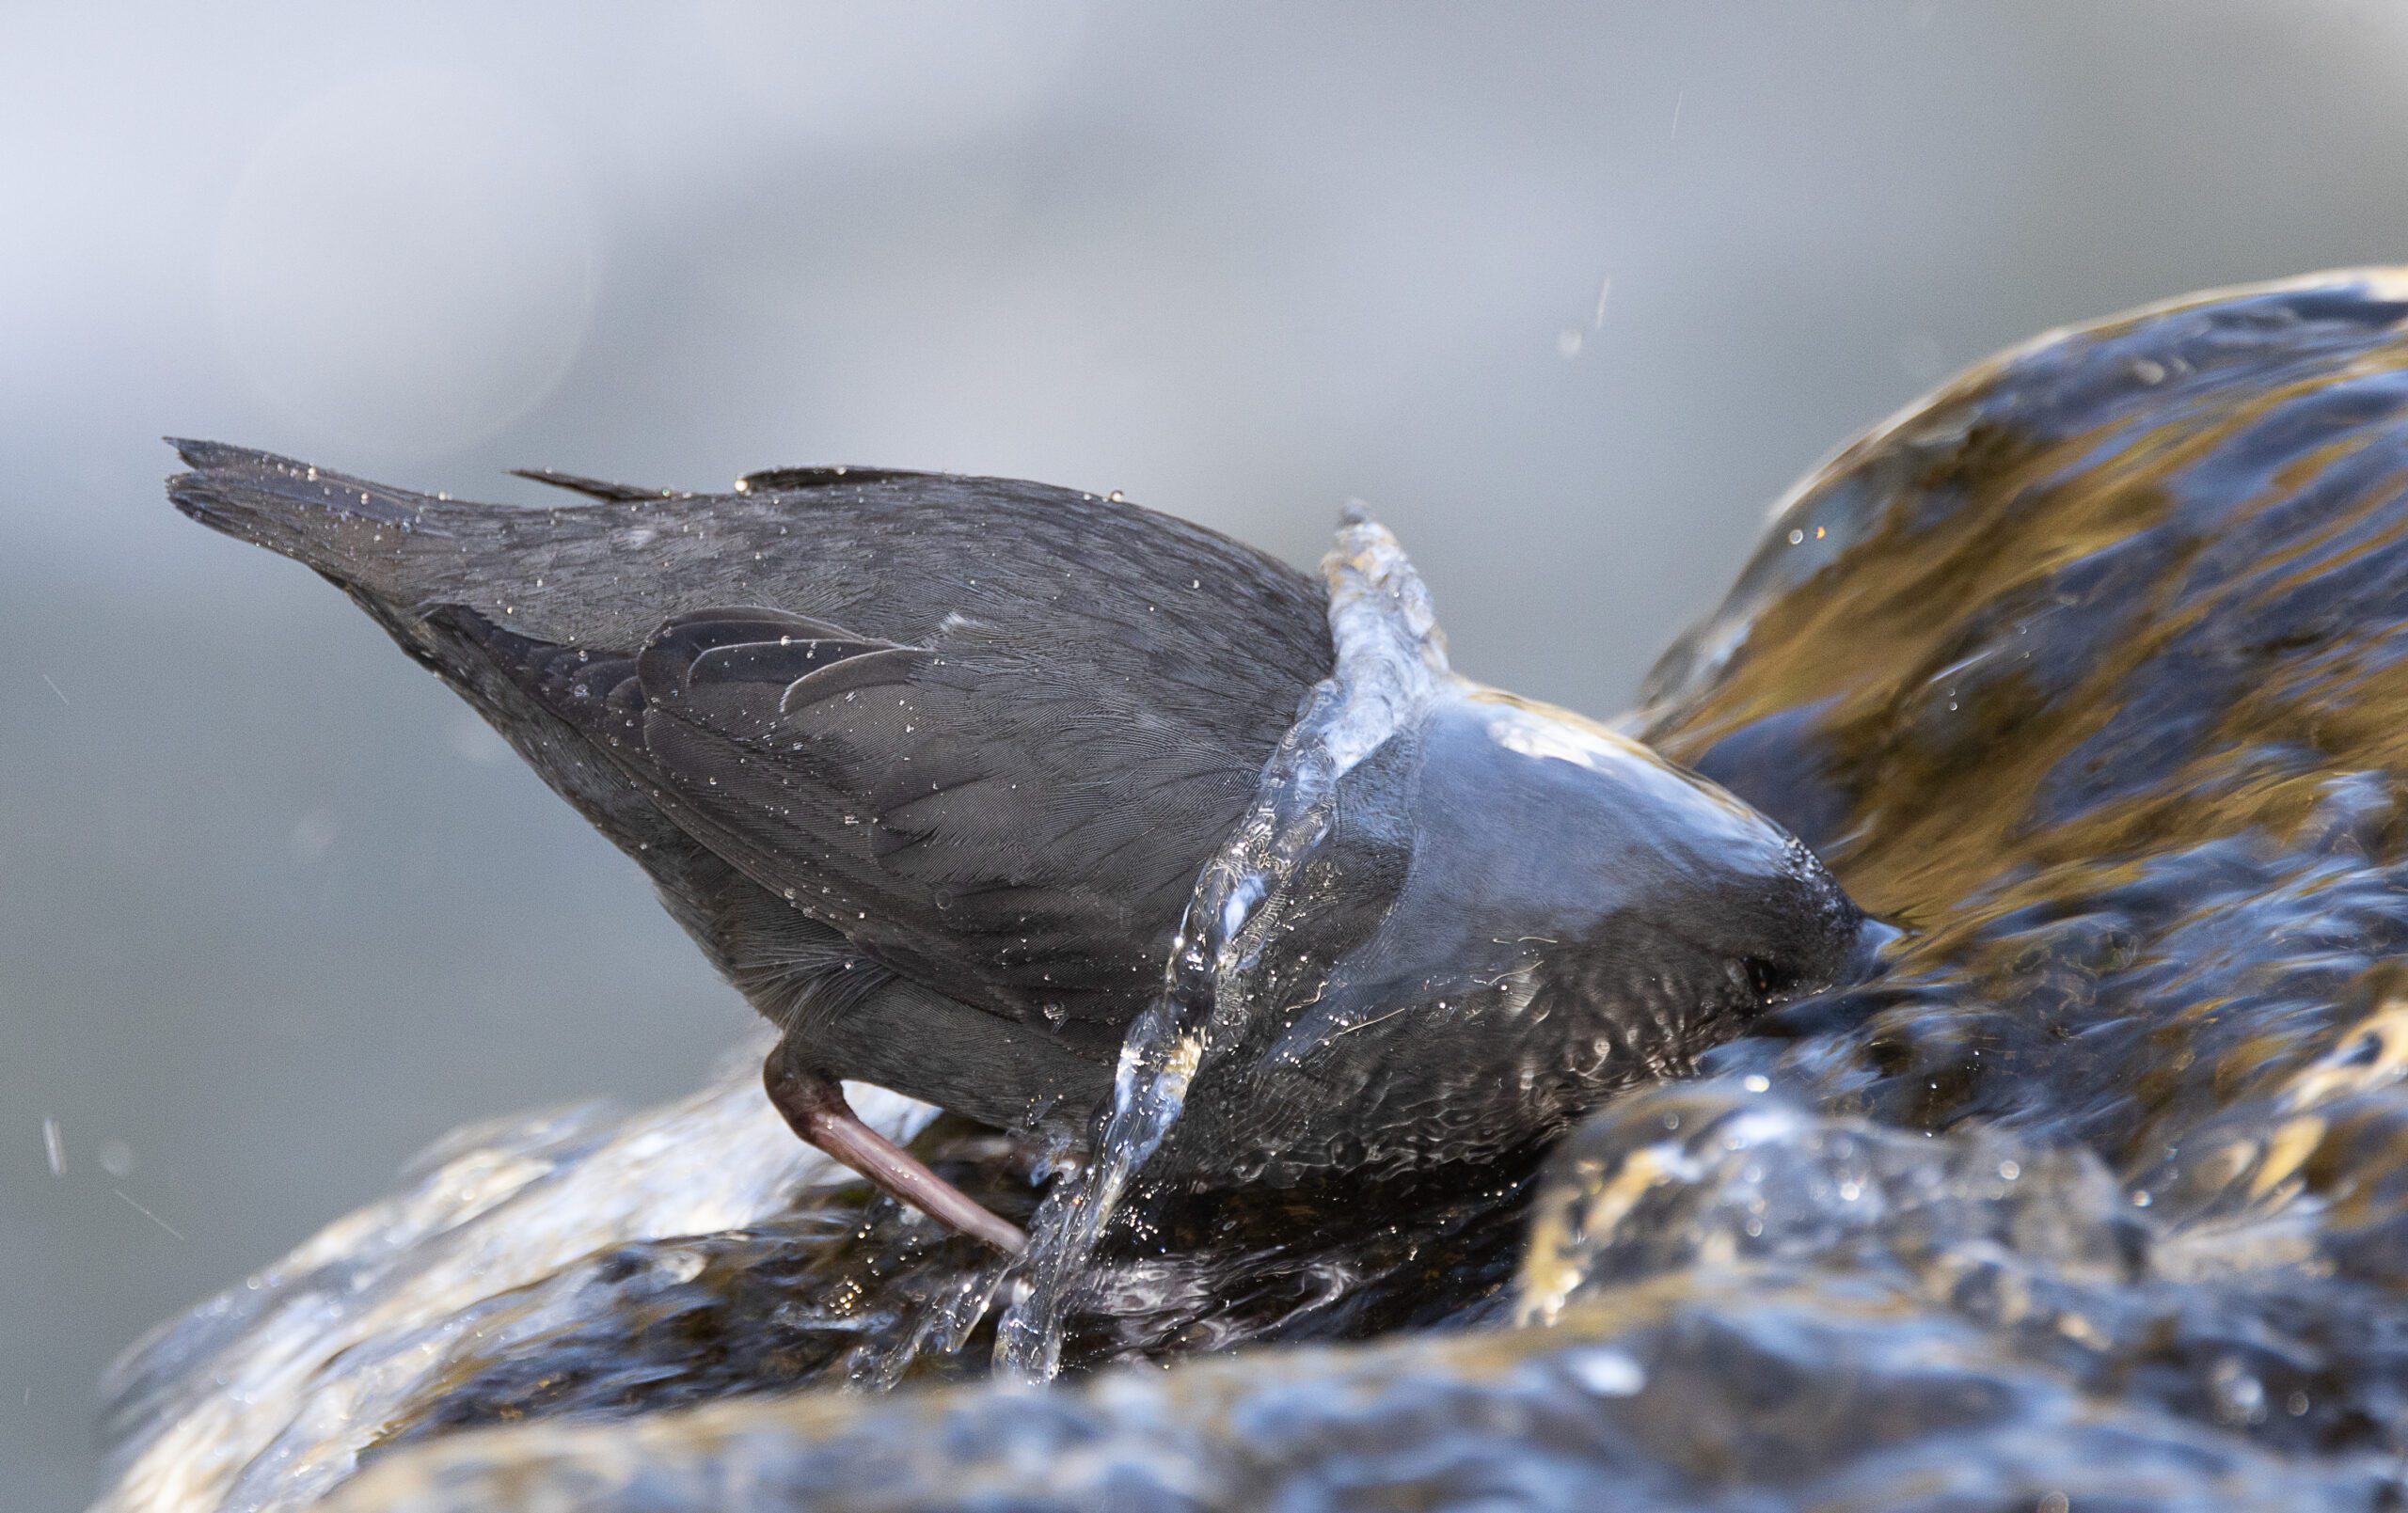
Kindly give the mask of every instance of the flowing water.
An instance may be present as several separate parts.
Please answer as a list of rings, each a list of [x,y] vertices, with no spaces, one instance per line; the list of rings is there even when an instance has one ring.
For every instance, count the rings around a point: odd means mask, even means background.
[[[2352,1509],[2408,1501],[2408,278],[2368,274],[2204,297],[2044,339],[1969,375],[1840,454],[1790,496],[1725,606],[1666,655],[1628,727],[1806,838],[1866,906],[1910,928],[1872,982],[1788,1003],[1699,1058],[1699,1077],[1612,1098],[1546,1158],[1412,1180],[1181,1198],[1135,1183],[1055,1300],[1023,1315],[1070,1379],[1040,1392],[986,1379],[1003,1274],[988,1253],[809,1165],[744,1081],[614,1126],[587,1115],[471,1132],[413,1186],[160,1335],[120,1375],[121,1481],[102,1506],[148,1513],[327,1505],[345,1513],[531,1509],[1488,1507],[1878,1510]],[[1032,1155],[1006,1137],[939,1119],[914,1148],[1006,1218],[1030,1216]],[[1276,894],[1231,887],[1192,943],[1189,1064],[1211,1052],[1212,1014],[1244,1010],[1219,966]]]
[[[1311,906],[1295,889],[1307,858],[1327,834],[1339,782],[1366,757],[1426,716],[1449,670],[1427,591],[1390,533],[1358,512],[1351,513],[1323,568],[1329,593],[1335,670],[1307,695],[1298,719],[1267,761],[1255,801],[1202,872],[1173,946],[1164,993],[1131,1030],[1117,1070],[1114,1101],[1090,1160],[1079,1175],[1060,1184],[1040,1209],[1029,1253],[1027,1293],[1002,1319],[996,1364],[1026,1381],[1050,1381],[1059,1370],[1065,1311],[1073,1289],[1085,1284],[1099,1237],[1135,1173],[1166,1138],[1203,1061],[1244,1025],[1262,957],[1285,914]]]

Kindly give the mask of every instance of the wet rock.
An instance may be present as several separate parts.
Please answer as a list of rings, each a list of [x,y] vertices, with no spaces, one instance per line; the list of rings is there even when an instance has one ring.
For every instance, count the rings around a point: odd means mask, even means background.
[[[1980,1124],[1935,1136],[1818,1114],[1769,1093],[1710,1083],[1629,1097],[1593,1121],[1560,1149],[1538,1202],[1520,1289],[1519,1317],[1536,1325],[1669,1284],[1701,1305],[1744,1309],[1769,1292],[1826,1296],[1835,1308],[1886,1297],[1902,1317],[1933,1323],[1937,1339],[1976,1330],[1993,1359],[2044,1366],[2075,1389],[2233,1431],[2288,1451],[2401,1453],[2408,1395],[2408,1322],[2390,1289],[2336,1274],[2308,1213],[2283,1208],[2227,1224],[2171,1221],[2138,1206],[2088,1149],[2039,1146]]]
[[[97,1509],[275,1511],[309,1507],[365,1465],[467,1429],[554,1421],[613,1421],[721,1398],[819,1388],[873,1391],[986,1376],[1004,1268],[996,1253],[882,1198],[796,1143],[767,1102],[748,1051],[714,1087],[689,1099],[614,1119],[594,1109],[461,1131],[425,1159],[412,1188],[330,1227],[292,1256],[144,1342],[117,1370],[117,1480]],[[1377,1190],[1298,1190],[1133,1205],[1081,1286],[1068,1320],[1067,1357],[1076,1368],[1121,1359],[1163,1360],[1259,1341],[1339,1339],[1500,1316],[1517,1260],[1528,1171],[1480,1171],[1465,1181]],[[856,1103],[966,1190],[997,1211],[1021,1218],[1036,1204],[1029,1149],[883,1094]]]
[[[1768,1287],[1708,1306],[1660,1285],[1567,1309],[1550,1328],[1196,1363],[1170,1373],[1130,1367],[1043,1393],[990,1387],[884,1399],[816,1397],[730,1404],[615,1426],[547,1426],[464,1437],[372,1470],[328,1505],[340,1513],[432,1513],[574,1507],[595,1513],[843,1508],[1280,1509],[1422,1507],[1903,1510],[2074,1507],[2376,1509],[2396,1491],[2390,1462],[2368,1456],[2300,1465],[2235,1437],[2072,1390],[2052,1373],[1993,1356],[1980,1333],[1915,1317],[1888,1300]]]

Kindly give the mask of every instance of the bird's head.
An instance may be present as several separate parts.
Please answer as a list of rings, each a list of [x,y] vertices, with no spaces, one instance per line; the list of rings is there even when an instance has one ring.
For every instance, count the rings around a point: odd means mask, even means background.
[[[1362,602],[1406,608],[1384,653],[1376,625],[1351,650],[1342,634],[1336,688],[1371,687],[1385,734],[1336,781],[1320,813],[1318,840],[1277,886],[1276,927],[1239,990],[1242,1032],[1224,1037],[1199,1077],[1163,1164],[1196,1180],[1292,1182],[1331,1171],[1419,1168],[1528,1149],[1624,1086],[1687,1070],[1701,1051],[1732,1037],[1775,1002],[1861,976],[1894,930],[1862,915],[1814,855],[1777,824],[1713,783],[1584,717],[1454,676],[1401,555],[1387,568],[1399,588]],[[1354,591],[1339,564],[1332,570],[1334,604]]]

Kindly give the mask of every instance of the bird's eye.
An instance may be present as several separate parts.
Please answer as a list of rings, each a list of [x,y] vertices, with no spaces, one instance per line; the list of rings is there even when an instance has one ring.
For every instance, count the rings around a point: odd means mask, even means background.
[[[1743,969],[1751,989],[1761,999],[1769,1001],[1788,994],[1800,985],[1800,975],[1795,969],[1751,956],[1744,961]]]

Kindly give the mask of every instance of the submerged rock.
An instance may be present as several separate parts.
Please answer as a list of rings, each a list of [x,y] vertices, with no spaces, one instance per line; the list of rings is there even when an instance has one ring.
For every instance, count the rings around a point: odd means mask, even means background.
[[[2391,1468],[2372,1457],[2299,1465],[2230,1435],[2083,1395],[2044,1368],[1996,1360],[1979,1331],[1913,1316],[1876,1292],[1855,1297],[1770,1286],[1712,1308],[1683,1300],[1676,1285],[1632,1291],[1565,1313],[1553,1327],[1196,1363],[1170,1373],[1133,1367],[1041,1394],[986,1388],[880,1400],[820,1396],[730,1405],[614,1426],[547,1426],[465,1438],[372,1471],[329,1505],[341,1513],[469,1513],[500,1508],[627,1510],[1014,1508],[1133,1509],[1509,1508],[1752,1509],[1791,1506],[1860,1513],[2072,1507],[2369,1509],[2390,1505]]]
[[[1560,1145],[1534,1198],[1527,1169],[1370,1192],[1342,1184],[1209,1204],[1132,1201],[1069,1316],[1068,1363],[1093,1374],[1041,1393],[980,1382],[995,1303],[1015,1284],[991,1257],[858,1191],[816,1186],[750,1087],[629,1123],[532,1125],[464,1145],[414,1192],[351,1221],[156,1341],[126,1369],[128,1453],[107,1509],[297,1508],[333,1489],[348,1513],[516,1508],[1599,1506],[1711,1508],[2389,1508],[2408,1498],[2408,983],[2394,962],[2408,932],[2408,278],[2358,274],[2197,298],[2046,339],[1974,371],[1844,451],[1793,494],[1726,605],[1668,654],[1632,727],[1807,838],[1865,906],[1914,928],[1877,982],[1789,1005],[1703,1059],[1707,1080],[1624,1096]],[[917,1146],[982,1201],[1024,1216],[1040,1156],[946,1122]],[[1160,1369],[1174,1358],[1251,1341],[1276,1347]]]

